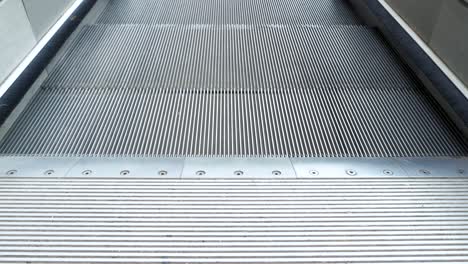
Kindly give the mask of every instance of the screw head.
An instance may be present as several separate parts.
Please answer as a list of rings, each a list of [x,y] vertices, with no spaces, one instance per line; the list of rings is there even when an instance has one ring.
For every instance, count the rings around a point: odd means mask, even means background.
[[[352,169],[348,169],[347,171],[346,169],[346,174],[350,176],[356,176],[358,174],[357,171],[356,171]]]
[[[130,173],[130,171],[128,170],[124,170],[120,172],[120,175],[125,176],[129,175]]]
[[[6,172],[6,175],[10,176],[14,175],[19,171],[15,170],[10,170]]]
[[[82,172],[82,175],[91,175],[92,173],[92,171],[90,170],[86,170]]]
[[[432,173],[430,171],[425,169],[421,169],[419,172],[425,175],[429,175]]]
[[[234,170],[234,175],[239,176],[241,176],[245,173],[243,171],[239,170],[235,171]]]
[[[394,175],[394,172],[390,170],[386,169],[387,170],[383,170],[383,173],[386,175]]]
[[[158,173],[159,176],[165,176],[169,173],[168,172],[164,170],[160,170]]]
[[[282,172],[278,170],[274,170],[273,172],[272,170],[272,175],[276,176],[280,176],[282,173]]]
[[[310,175],[315,176],[319,175],[319,172],[315,170],[310,170],[309,173]]]
[[[203,176],[207,173],[205,171],[201,170],[200,170],[196,172],[196,175],[199,176]]]
[[[48,170],[44,172],[44,175],[49,176],[54,174],[56,172],[53,170]]]
[[[467,172],[463,169],[459,169],[458,172],[458,173],[462,175],[466,173]]]

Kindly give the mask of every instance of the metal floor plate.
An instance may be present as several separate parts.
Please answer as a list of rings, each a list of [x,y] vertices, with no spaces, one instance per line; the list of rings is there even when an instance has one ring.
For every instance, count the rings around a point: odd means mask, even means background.
[[[421,177],[415,178],[394,176],[369,178],[349,177],[330,179],[325,175],[307,179],[171,179],[141,178],[134,176],[109,178],[89,177],[0,177],[0,262],[7,263],[312,263],[466,263],[468,259],[468,182],[466,177]]]

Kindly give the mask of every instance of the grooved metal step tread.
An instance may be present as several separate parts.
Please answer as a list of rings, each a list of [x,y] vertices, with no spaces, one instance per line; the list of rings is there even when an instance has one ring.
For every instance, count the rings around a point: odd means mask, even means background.
[[[426,178],[391,177],[326,179],[318,177],[306,180],[266,179],[262,180],[218,179],[173,180],[131,177],[107,178],[0,177],[0,262],[7,263],[266,263],[461,263],[468,261],[468,180],[462,177]]]
[[[227,1],[209,0],[111,0],[102,14],[97,23],[110,24],[326,24],[361,24],[361,20],[355,15],[347,1],[341,0],[257,0],[231,0]]]
[[[467,154],[467,146],[462,136],[438,106],[373,30],[363,26],[177,26],[131,25],[109,26],[98,25],[85,28],[75,44],[63,58],[37,95],[0,143],[0,151],[3,155],[78,156],[207,156],[258,157],[271,156],[294,157],[399,157],[462,156]]]
[[[228,26],[194,25],[187,26],[171,25],[97,25],[86,27],[78,38],[74,45],[59,63],[44,86],[50,88],[92,87],[133,88],[137,87],[186,89],[291,89],[306,88],[313,85],[328,86],[364,84],[375,86],[382,84],[401,86],[414,86],[414,78],[394,53],[372,28],[361,26],[252,26],[232,25]]]
[[[11,129],[0,147],[1,153],[5,155],[76,156],[118,156],[122,155],[137,156],[226,156],[241,157],[245,156],[328,157],[412,157],[465,155],[467,149],[462,137],[437,107],[426,95],[412,89],[379,86],[380,90],[369,87],[314,87],[271,92],[266,90],[252,92],[237,90],[223,93],[208,91],[175,91],[171,89],[92,89],[42,90]]]

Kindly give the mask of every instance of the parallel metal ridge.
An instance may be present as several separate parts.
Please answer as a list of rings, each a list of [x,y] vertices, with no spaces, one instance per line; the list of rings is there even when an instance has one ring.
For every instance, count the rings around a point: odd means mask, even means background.
[[[468,148],[461,135],[437,105],[398,61],[396,57],[372,31],[361,26],[333,27],[290,26],[286,27],[178,26],[91,26],[85,30],[75,45],[59,64],[36,97],[0,144],[0,152],[6,155],[81,156],[237,156],[334,157],[413,157],[466,155]]]
[[[361,20],[354,14],[346,0],[267,0],[186,0],[111,0],[99,19],[97,23],[110,24],[258,24],[319,24],[323,25],[340,24],[362,24]]]
[[[461,136],[437,109],[435,103],[429,103],[427,97],[408,88],[374,89],[367,87],[342,87],[334,88],[312,87],[308,89],[300,89],[285,91],[251,91],[247,90],[219,91],[178,91],[163,89],[98,89],[42,90],[2,143],[1,152],[5,155],[76,156],[204,156],[229,156],[342,157],[397,157],[460,156],[467,153]]]
[[[464,263],[468,262],[468,182],[467,178],[401,177],[355,178],[295,180],[268,179],[262,180],[202,180],[179,180],[140,178],[133,176],[129,178],[32,178],[4,177],[0,179],[0,263],[212,263]]]
[[[414,78],[393,52],[373,30],[362,26],[261,26],[159,25],[96,25],[85,28],[72,49],[66,54],[44,86],[48,88],[88,87],[93,88],[133,88],[146,87],[150,88],[197,89],[297,89],[317,85],[321,86],[364,85],[377,86],[383,84],[398,86],[415,86]]]

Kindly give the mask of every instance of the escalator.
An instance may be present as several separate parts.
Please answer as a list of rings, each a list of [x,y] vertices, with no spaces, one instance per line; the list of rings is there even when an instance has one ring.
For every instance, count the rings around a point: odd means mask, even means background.
[[[190,0],[111,0],[94,7],[48,67],[47,77],[18,107],[2,127],[0,143],[0,262],[7,263],[442,263],[466,263],[468,258],[468,144],[464,133],[416,74],[378,29],[360,18],[347,1],[335,0],[250,1]]]

